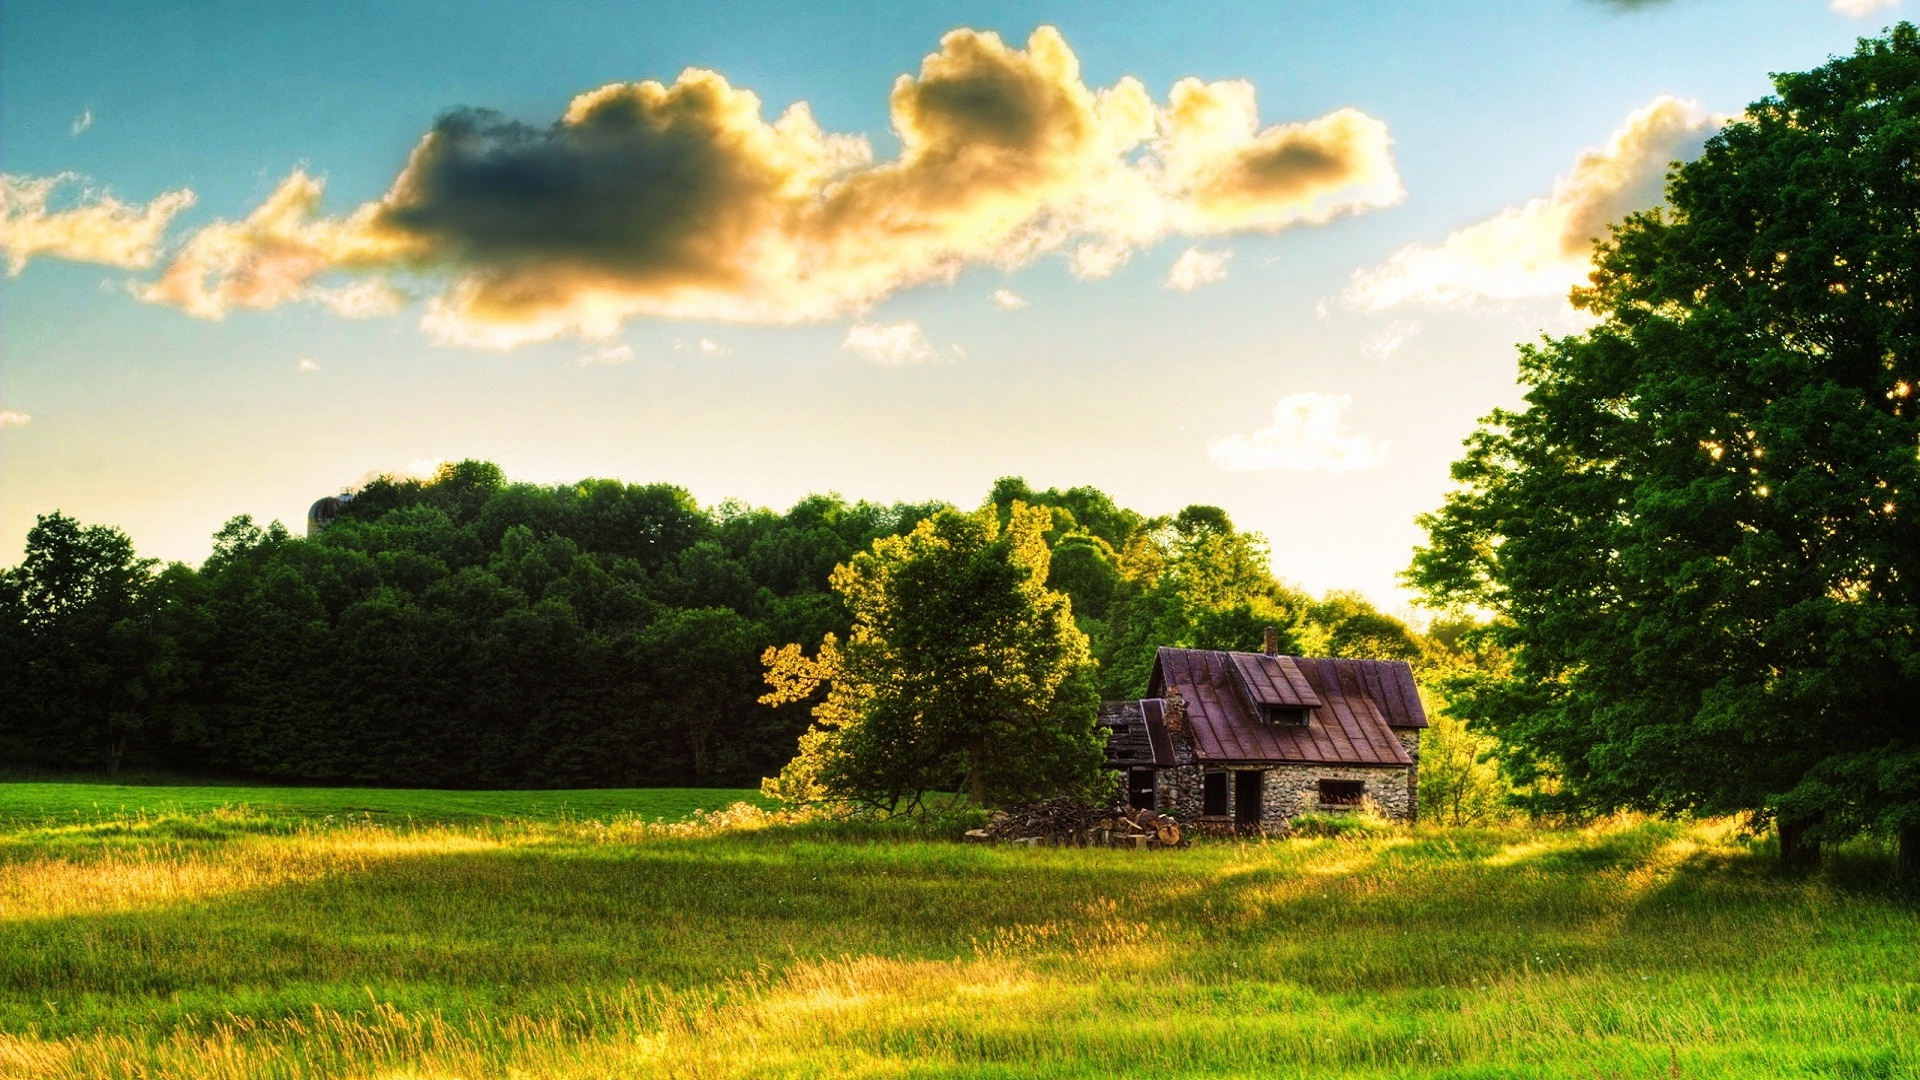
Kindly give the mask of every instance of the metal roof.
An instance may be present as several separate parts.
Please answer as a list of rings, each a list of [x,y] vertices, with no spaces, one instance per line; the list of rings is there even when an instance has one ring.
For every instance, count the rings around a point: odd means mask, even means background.
[[[1399,766],[1412,763],[1392,729],[1416,729],[1428,726],[1408,664],[1400,661],[1278,657],[1225,651],[1160,648],[1149,684],[1149,702],[1158,707],[1169,685],[1178,687],[1186,702],[1187,720],[1196,757],[1203,762],[1283,762]],[[1305,723],[1273,722],[1263,715],[1262,705],[1304,709]]]

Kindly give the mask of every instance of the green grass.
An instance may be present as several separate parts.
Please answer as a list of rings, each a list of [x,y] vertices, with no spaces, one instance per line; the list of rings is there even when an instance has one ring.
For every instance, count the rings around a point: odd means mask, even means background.
[[[473,791],[357,788],[115,785],[100,783],[0,783],[0,827],[60,822],[103,821],[144,815],[191,814],[241,807],[278,817],[323,818],[328,814],[391,822],[410,819],[422,823],[456,823],[498,820],[612,819],[625,816],[681,821],[697,810],[718,810],[738,801],[767,805],[757,791],[730,789],[652,789]]]
[[[973,847],[890,828],[776,822],[745,812],[687,825],[651,824],[668,792],[591,793],[603,815],[546,801],[563,793],[458,794],[483,806],[526,805],[525,819],[435,800],[454,793],[337,792],[337,798],[392,810],[371,819],[298,796],[269,808],[250,791],[159,792],[126,798],[130,813],[74,815],[85,794],[65,793],[60,811],[0,822],[0,1077],[937,1077],[1899,1077],[1920,1075],[1920,907],[1887,887],[1885,854],[1863,845],[1810,876],[1776,872],[1769,851],[1721,824],[1620,821],[1585,830],[1422,830],[1268,843],[1212,843],[1170,853]],[[30,800],[0,786],[0,806]]]

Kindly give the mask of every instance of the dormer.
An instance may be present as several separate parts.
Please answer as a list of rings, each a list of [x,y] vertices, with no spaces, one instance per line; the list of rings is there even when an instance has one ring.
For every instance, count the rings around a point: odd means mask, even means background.
[[[1266,647],[1262,653],[1229,653],[1237,683],[1263,721],[1278,726],[1300,726],[1309,723],[1311,710],[1322,707],[1322,701],[1292,658],[1277,654],[1277,632],[1269,628],[1266,637]]]

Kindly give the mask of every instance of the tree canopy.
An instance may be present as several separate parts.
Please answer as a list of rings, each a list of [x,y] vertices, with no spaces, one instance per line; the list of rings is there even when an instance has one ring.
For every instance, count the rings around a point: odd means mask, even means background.
[[[1920,488],[1920,318],[1920,34],[1907,24],[1814,71],[1776,77],[1776,91],[1717,133],[1699,159],[1670,173],[1668,209],[1628,217],[1598,249],[1593,283],[1574,300],[1600,320],[1592,330],[1521,350],[1526,408],[1491,414],[1452,471],[1460,487],[1423,523],[1430,536],[1408,575],[1435,603],[1488,610],[1511,667],[1456,694],[1453,707],[1503,738],[1511,767],[1573,805],[1772,814],[1789,831],[1834,838],[1866,829],[1920,830],[1920,656],[1915,639],[1920,563],[1914,499]]]
[[[1073,793],[1095,796],[1112,785],[1102,772],[1104,741],[1094,726],[1097,701],[1087,637],[1073,624],[1069,598],[1047,586],[1050,558],[1044,534],[1053,519],[1048,509],[1014,501],[1003,529],[993,506],[972,515],[943,510],[904,536],[881,538],[834,573],[832,584],[854,616],[844,644],[829,634],[815,658],[804,657],[796,643],[766,652],[771,691],[763,700],[774,706],[807,700],[823,682],[827,689],[797,758],[767,790],[798,800],[836,799],[892,810],[940,790],[969,794],[976,804]]]
[[[879,505],[811,494],[783,512],[725,502],[704,508],[680,487],[599,479],[553,485],[514,483],[488,462],[463,461],[425,479],[377,478],[359,489],[325,530],[310,538],[239,516],[221,528],[203,565],[160,567],[138,556],[125,534],[54,513],[41,518],[22,565],[0,572],[0,765],[109,770],[119,764],[287,780],[465,787],[753,784],[788,762],[810,721],[805,704],[763,707],[760,656],[768,646],[850,635],[855,615],[831,580],[878,540],[907,535],[942,504]],[[1341,631],[1383,617],[1369,607],[1314,601],[1273,581],[1263,545],[1211,508],[1151,519],[1090,488],[1037,491],[1009,477],[983,503],[1004,539],[1019,500],[1048,555],[1044,587],[1071,598],[1071,625],[1089,638],[1102,693],[1138,695],[1155,646],[1205,642],[1257,648],[1263,619],[1288,626],[1299,642],[1377,641]]]

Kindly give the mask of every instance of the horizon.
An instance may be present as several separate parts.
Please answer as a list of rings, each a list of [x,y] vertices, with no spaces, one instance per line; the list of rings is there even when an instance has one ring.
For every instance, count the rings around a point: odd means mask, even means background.
[[[142,555],[199,564],[219,524],[240,513],[302,531],[308,504],[374,477],[469,458],[496,462],[511,481],[553,485],[594,477],[683,486],[708,508],[730,497],[776,509],[828,491],[854,501],[979,503],[998,476],[1020,476],[1036,488],[1091,486],[1150,516],[1213,504],[1272,545],[1274,574],[1315,594],[1348,589],[1401,613],[1413,599],[1397,581],[1477,419],[1518,402],[1515,344],[1585,326],[1564,297],[1584,276],[1586,240],[1626,213],[1657,205],[1663,172],[1770,87],[1767,72],[1809,69],[1908,12],[1895,0],[1512,2],[1355,15],[1334,2],[1170,13],[1141,5],[951,4],[932,11],[741,3],[659,13],[614,4],[418,5],[361,17],[320,5],[1,8],[0,250],[0,563],[16,563],[34,516],[54,511],[127,530]]]

